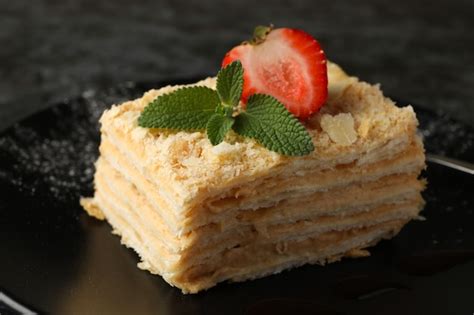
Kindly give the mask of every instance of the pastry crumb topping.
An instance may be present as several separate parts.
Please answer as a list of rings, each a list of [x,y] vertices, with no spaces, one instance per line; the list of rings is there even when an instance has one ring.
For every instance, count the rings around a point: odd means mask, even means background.
[[[341,113],[334,116],[328,114],[324,114],[321,118],[321,127],[329,136],[331,140],[337,144],[347,146],[345,145],[350,145],[357,140],[357,135],[356,131],[354,127],[354,119],[350,113]]]

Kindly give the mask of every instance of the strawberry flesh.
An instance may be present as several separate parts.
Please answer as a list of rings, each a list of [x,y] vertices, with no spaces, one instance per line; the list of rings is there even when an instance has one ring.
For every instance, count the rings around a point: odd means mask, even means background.
[[[248,97],[255,93],[262,93],[272,95],[285,105],[289,111],[302,120],[306,119],[319,110],[327,98],[327,71],[326,58],[318,42],[310,35],[300,30],[285,28],[281,28],[270,31],[264,40],[258,44],[246,43],[235,47],[225,55],[222,67],[236,60],[240,60],[244,69],[244,84],[242,100],[245,104]]]

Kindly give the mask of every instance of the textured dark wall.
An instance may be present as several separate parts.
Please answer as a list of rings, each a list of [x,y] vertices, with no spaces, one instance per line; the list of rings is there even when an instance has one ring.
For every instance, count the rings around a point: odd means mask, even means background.
[[[330,59],[340,64],[349,72],[373,83],[381,83],[386,94],[431,108],[441,109],[466,122],[474,125],[474,1],[453,0],[449,1],[366,0],[362,1],[238,1],[132,1],[128,0],[108,1],[54,1],[0,0],[0,130],[16,120],[66,97],[72,97],[87,89],[100,89],[126,81],[142,81],[194,76],[216,72],[224,53],[235,44],[247,38],[255,25],[272,22],[276,25],[302,28],[319,39]]]

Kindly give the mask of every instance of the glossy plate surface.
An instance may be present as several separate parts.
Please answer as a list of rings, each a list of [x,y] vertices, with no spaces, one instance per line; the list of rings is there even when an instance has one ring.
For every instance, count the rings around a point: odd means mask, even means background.
[[[52,107],[17,124],[0,135],[0,298],[5,295],[38,313],[61,314],[388,314],[472,314],[474,285],[474,176],[430,163],[424,175],[430,183],[424,194],[427,204],[423,214],[428,220],[411,222],[392,240],[382,242],[372,249],[372,257],[353,260],[349,258],[327,266],[307,266],[254,281],[230,284],[225,283],[198,295],[182,295],[179,290],[171,287],[161,279],[137,268],[138,257],[132,250],[122,246],[108,224],[88,217],[79,206],[78,198],[92,194],[93,163],[97,157],[99,136],[97,120],[104,109],[111,104],[138,97],[147,89],[168,84],[179,84],[187,81],[175,81],[150,84],[129,84],[103,92],[87,91],[80,97]],[[474,129],[444,116],[416,107],[427,151],[474,162]],[[17,314],[0,301],[0,314]]]

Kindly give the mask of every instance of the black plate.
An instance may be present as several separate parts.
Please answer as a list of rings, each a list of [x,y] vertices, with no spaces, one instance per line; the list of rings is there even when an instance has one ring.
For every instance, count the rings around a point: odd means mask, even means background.
[[[382,242],[372,249],[372,257],[354,260],[348,259],[326,266],[307,266],[258,280],[234,284],[225,283],[197,295],[182,295],[179,290],[171,287],[159,277],[140,270],[136,266],[138,259],[133,251],[122,246],[108,224],[88,217],[78,204],[79,195],[92,195],[93,163],[96,159],[99,136],[97,121],[102,111],[110,104],[137,97],[150,87],[181,83],[187,80],[149,84],[129,84],[103,92],[87,91],[79,98],[60,104],[20,122],[0,135],[0,239],[1,243],[0,278],[1,291],[36,312],[58,314],[348,314],[472,314],[474,286],[474,181],[472,176],[430,163],[425,175],[430,183],[425,194],[427,204],[423,214],[428,220],[411,222],[392,240]],[[416,108],[428,151],[470,161],[474,161],[474,130],[442,115]],[[7,307],[0,302],[0,314],[8,314]]]

